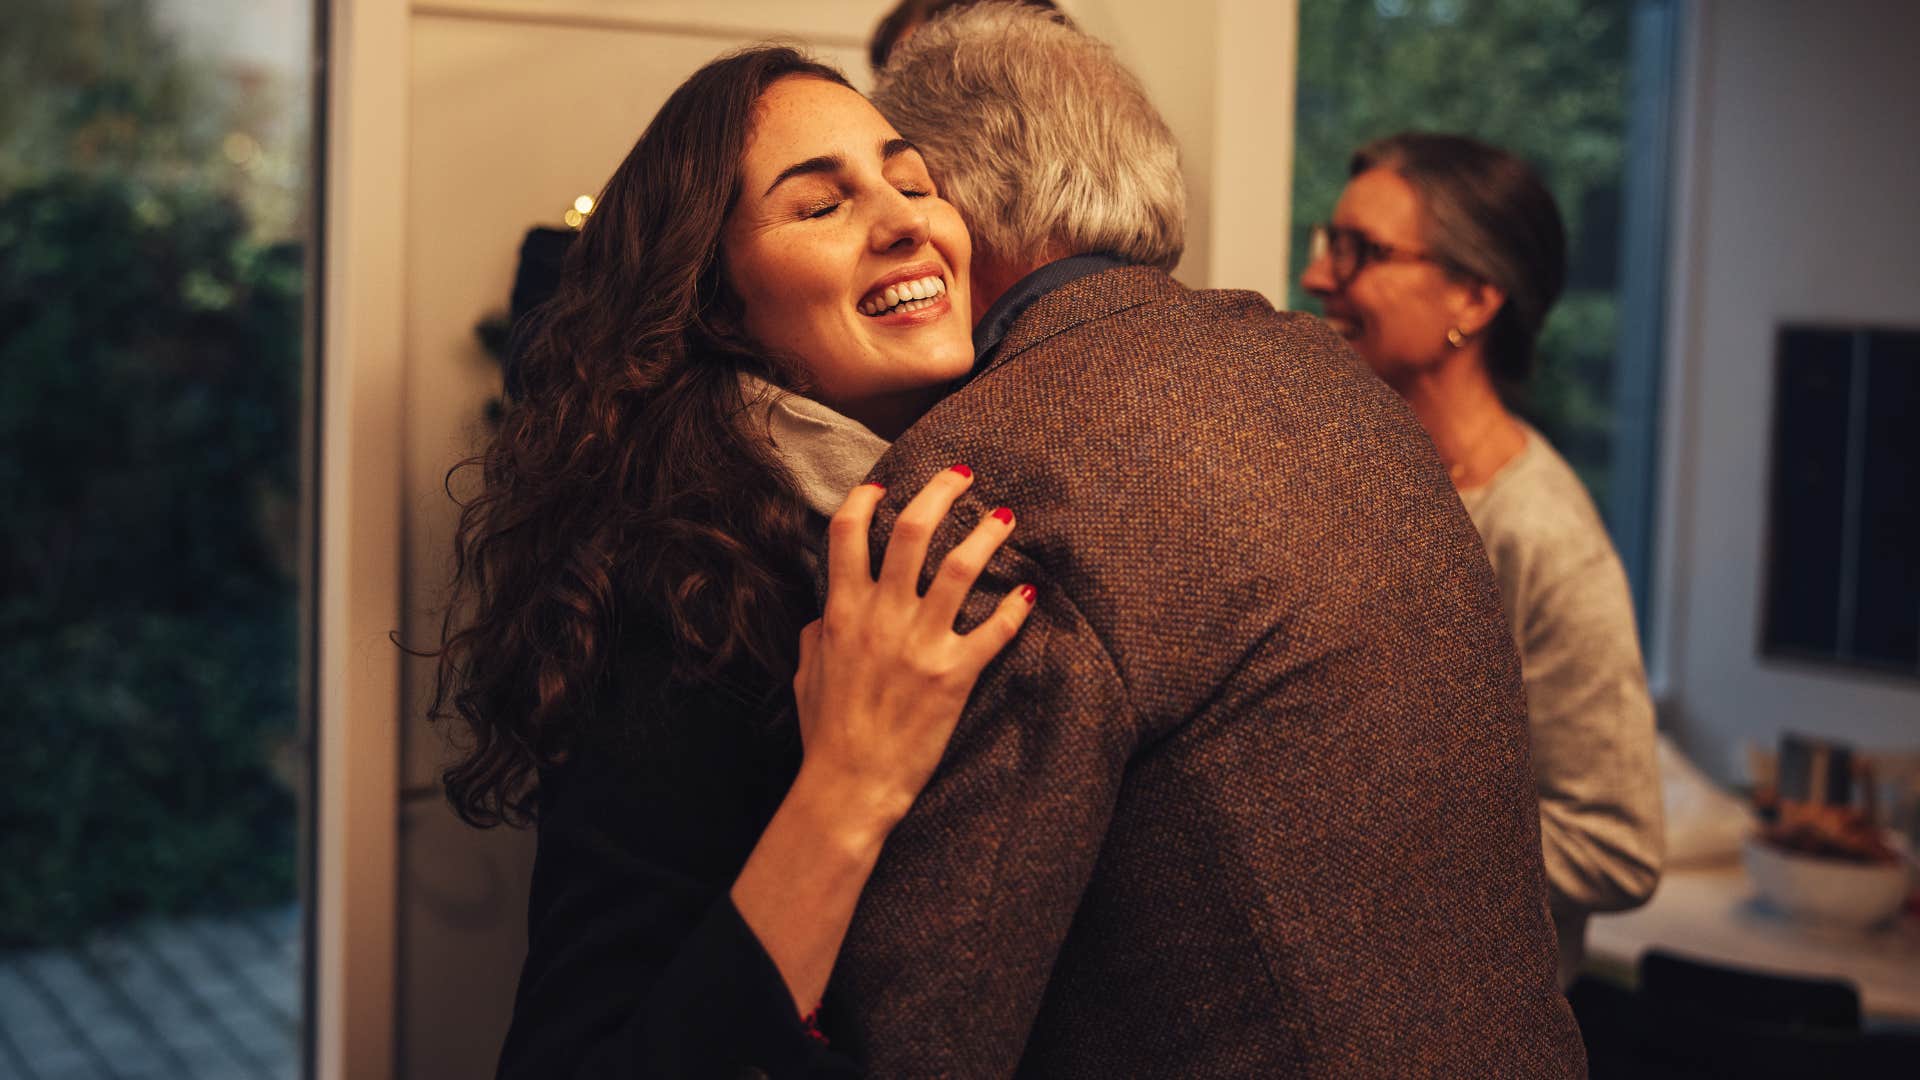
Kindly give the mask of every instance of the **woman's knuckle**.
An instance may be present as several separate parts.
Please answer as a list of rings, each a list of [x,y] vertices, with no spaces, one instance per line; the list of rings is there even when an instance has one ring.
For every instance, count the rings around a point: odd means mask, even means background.
[[[829,639],[840,637],[845,634],[857,617],[851,602],[830,597],[821,618],[817,623],[819,628],[818,633],[821,637]]]
[[[924,682],[936,683],[945,675],[946,667],[943,658],[923,648],[912,649],[907,665],[917,680]]]
[[[939,572],[948,579],[963,585],[971,583],[977,578],[983,567],[979,559],[956,552],[949,554],[943,561]]]

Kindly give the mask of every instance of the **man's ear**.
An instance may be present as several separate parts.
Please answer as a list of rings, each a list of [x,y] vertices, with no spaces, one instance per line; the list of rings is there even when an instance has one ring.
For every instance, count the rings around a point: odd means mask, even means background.
[[[1466,337],[1473,337],[1483,332],[1497,317],[1507,298],[1505,291],[1485,281],[1476,279],[1459,284],[1459,300],[1454,306],[1454,324]]]

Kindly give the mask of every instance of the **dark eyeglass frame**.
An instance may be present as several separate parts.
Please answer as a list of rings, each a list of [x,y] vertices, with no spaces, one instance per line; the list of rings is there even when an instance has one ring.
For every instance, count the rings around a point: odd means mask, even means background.
[[[1391,262],[1428,262],[1454,273],[1465,273],[1464,269],[1449,260],[1431,253],[1393,246],[1376,241],[1361,230],[1324,223],[1314,225],[1310,235],[1309,264],[1326,257],[1337,288],[1344,290],[1358,274],[1371,264]]]

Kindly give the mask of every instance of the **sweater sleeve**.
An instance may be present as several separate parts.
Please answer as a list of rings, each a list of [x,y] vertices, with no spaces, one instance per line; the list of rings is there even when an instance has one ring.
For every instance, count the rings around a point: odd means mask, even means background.
[[[1621,566],[1608,549],[1585,559],[1515,606],[1527,694],[1546,871],[1555,909],[1585,912],[1618,910],[1644,903],[1658,882],[1663,848],[1662,802],[1657,778],[1655,718],[1639,653],[1628,587]]]
[[[577,761],[544,795],[529,924],[529,948],[498,1073],[501,1078],[780,1077],[852,1077],[860,1074],[852,1060],[828,1047],[798,1016],[779,971],[733,905],[727,890],[755,836],[750,812],[735,818],[718,799],[687,800],[698,784],[668,784],[609,760]]]

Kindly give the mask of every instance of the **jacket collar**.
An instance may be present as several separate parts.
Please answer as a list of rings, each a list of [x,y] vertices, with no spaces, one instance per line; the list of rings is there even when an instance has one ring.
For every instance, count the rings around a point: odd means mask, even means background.
[[[1084,324],[1186,289],[1158,268],[1129,264],[1112,255],[1075,256],[1040,268],[1003,295],[976,328],[977,357],[972,378],[977,378],[1047,339]],[[1017,294],[1018,309],[998,327],[998,337],[982,333],[1007,300]],[[1062,270],[1048,276],[1058,266]]]
[[[1043,265],[1026,274],[1000,296],[976,324],[972,335],[977,364],[990,356],[1025,310],[1049,292],[1076,279],[1128,264],[1123,258],[1107,253],[1094,253],[1071,256]]]

